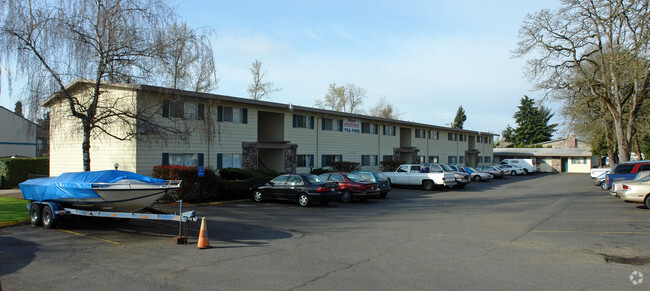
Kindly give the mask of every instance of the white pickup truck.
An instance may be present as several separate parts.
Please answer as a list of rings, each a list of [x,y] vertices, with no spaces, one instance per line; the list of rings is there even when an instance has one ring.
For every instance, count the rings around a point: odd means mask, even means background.
[[[422,186],[426,190],[431,190],[436,186],[442,187],[443,186],[456,186],[456,180],[454,174],[449,172],[428,172],[429,168],[423,166],[418,164],[404,164],[399,166],[397,170],[393,172],[383,172],[384,175],[387,176],[391,184],[398,185]]]

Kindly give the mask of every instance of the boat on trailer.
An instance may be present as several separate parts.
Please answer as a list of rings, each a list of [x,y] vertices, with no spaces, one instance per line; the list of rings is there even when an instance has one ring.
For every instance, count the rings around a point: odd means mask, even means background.
[[[108,170],[104,171],[97,171],[64,173],[57,177],[31,179],[19,184],[25,200],[40,202],[55,202],[67,207],[88,210],[94,210],[128,212],[136,212],[147,209],[170,191],[180,188],[181,180],[166,180],[149,177],[135,173],[117,170]]]

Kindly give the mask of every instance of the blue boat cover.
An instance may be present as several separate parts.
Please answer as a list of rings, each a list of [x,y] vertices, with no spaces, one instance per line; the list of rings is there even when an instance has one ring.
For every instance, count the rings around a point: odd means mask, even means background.
[[[106,170],[104,171],[74,172],[68,173],[64,173],[57,177],[31,179],[19,184],[19,186],[22,192],[24,199],[32,201],[55,201],[58,199],[75,199],[100,198],[92,189],[92,184],[97,183],[114,183],[126,179],[141,181],[147,183],[164,183],[165,180],[144,176],[136,173],[117,170]]]

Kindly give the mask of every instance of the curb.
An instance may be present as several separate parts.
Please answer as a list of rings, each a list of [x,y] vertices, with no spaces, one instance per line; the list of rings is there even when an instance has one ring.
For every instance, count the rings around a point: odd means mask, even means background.
[[[232,200],[220,201],[210,202],[190,203],[184,203],[184,206],[208,206],[221,205],[237,203],[250,201],[250,199],[241,199],[237,200]],[[177,202],[171,202],[173,203],[168,203],[168,205],[175,205],[173,204]]]
[[[12,221],[0,222],[0,228],[10,227],[20,225],[25,225],[30,223],[30,220],[19,220],[17,221]]]

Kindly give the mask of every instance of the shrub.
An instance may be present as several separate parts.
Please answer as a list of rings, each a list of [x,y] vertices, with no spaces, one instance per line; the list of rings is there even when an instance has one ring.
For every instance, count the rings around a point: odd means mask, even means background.
[[[333,162],[331,166],[335,171],[342,172],[351,172],[359,169],[360,165],[360,163],[354,162],[344,161],[340,161],[342,162]]]
[[[381,171],[387,172],[391,172],[396,170],[401,164],[405,164],[405,162],[401,161],[397,161],[387,160],[389,161],[384,161],[380,162],[380,165]]]
[[[177,190],[169,193],[176,200],[183,200],[189,202],[203,201],[217,199],[219,196],[218,190],[221,186],[221,180],[212,169],[208,167],[204,168],[204,177],[198,177],[198,167],[160,165],[154,167],[152,171],[152,177],[168,180],[182,180],[181,187]]]
[[[229,199],[248,197],[251,188],[264,184],[282,173],[267,169],[251,170],[230,168],[227,168],[219,170],[219,174],[222,179],[220,191],[225,198],[231,198]]]
[[[311,172],[311,174],[320,175],[324,173],[327,173],[332,171],[332,170],[325,168],[316,168],[318,169],[313,169]]]
[[[4,159],[0,159],[0,188],[4,188],[6,189],[15,187],[20,183],[30,178],[30,175],[49,176],[49,158],[6,158]]]

